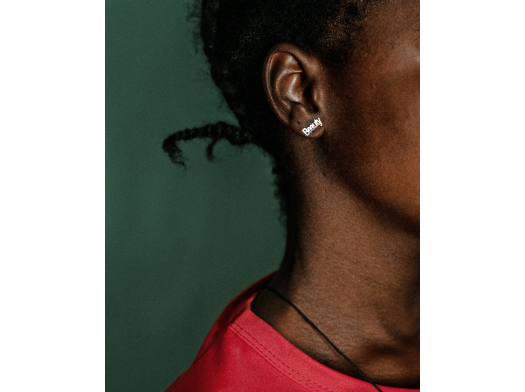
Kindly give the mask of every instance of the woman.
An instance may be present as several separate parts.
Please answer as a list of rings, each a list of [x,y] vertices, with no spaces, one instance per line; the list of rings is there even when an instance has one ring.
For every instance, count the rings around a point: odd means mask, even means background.
[[[212,138],[208,152],[211,157],[214,143],[223,138],[235,145],[254,143],[273,157],[277,187],[287,228],[287,246],[280,270],[247,289],[226,308],[209,334],[192,365],[167,391],[354,391],[369,390],[396,391],[419,388],[419,2],[415,0],[307,0],[279,1],[203,0],[201,31],[213,78],[239,122],[239,128],[223,123],[178,132],[165,140],[164,148],[175,163],[184,163],[176,141],[202,137]]]

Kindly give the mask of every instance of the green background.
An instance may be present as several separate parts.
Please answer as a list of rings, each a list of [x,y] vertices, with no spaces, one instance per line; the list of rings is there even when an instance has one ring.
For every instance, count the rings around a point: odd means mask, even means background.
[[[145,303],[169,298],[175,310],[193,299],[187,294],[195,287],[210,294],[209,302],[197,304],[213,318],[227,299],[216,299],[211,284],[234,293],[238,290],[201,269],[194,269],[195,280],[177,281],[180,269],[191,270],[192,262],[177,266],[173,260],[183,247],[174,248],[172,257],[163,259],[155,254],[165,243],[177,245],[176,222],[168,218],[159,240],[145,234],[152,248],[139,245],[143,238],[121,235],[126,244],[108,243],[106,251],[123,253],[112,259],[132,259],[114,273],[108,256],[108,312],[122,303],[105,340],[104,194],[105,186],[104,155],[104,2],[94,0],[89,2],[49,1],[4,2],[0,4],[1,73],[0,104],[0,230],[0,391],[104,391],[105,378],[122,392],[127,386],[115,385],[119,379],[152,380],[162,388],[175,377],[179,363],[176,345],[187,343],[176,339],[175,328],[188,321],[169,313],[162,316],[153,305],[147,318],[129,326],[115,320],[137,319]],[[524,76],[522,2],[465,1],[422,1],[422,183],[422,339],[421,354],[423,391],[486,391],[521,390],[524,348],[523,283],[524,162],[523,107]],[[254,167],[264,167],[264,158],[248,151],[241,153],[219,145],[217,163],[207,164],[196,141],[185,146],[192,166],[184,175],[165,160],[158,141],[178,124],[188,126],[228,116],[225,109],[216,117],[218,97],[210,86],[209,94],[196,94],[194,109],[189,98],[181,102],[189,112],[174,116],[175,104],[164,103],[151,89],[152,83],[168,96],[177,86],[164,85],[162,79],[178,77],[173,64],[141,70],[132,51],[120,64],[123,74],[145,83],[121,82],[121,88],[108,89],[108,105],[114,93],[115,116],[125,109],[138,123],[111,117],[108,107],[107,231],[132,231],[134,214],[150,207],[149,219],[176,213],[177,208],[192,209],[195,217],[206,204],[188,184],[195,180],[194,188],[225,186],[218,174],[238,179],[239,187],[247,183],[236,175],[234,161],[255,159]],[[113,37],[136,33],[135,44],[154,56],[158,44],[172,39],[158,34],[148,47],[138,32],[167,26],[191,37],[183,27],[173,24],[171,18],[182,20],[175,0],[142,3],[107,2],[116,22],[108,21],[108,40],[113,26]],[[268,237],[252,238],[258,257],[240,240],[244,234],[226,233],[224,243],[200,241],[215,245],[213,262],[230,269],[224,259],[237,240],[237,248],[232,252],[243,271],[259,268],[271,258],[261,255],[281,237],[276,219],[257,216],[260,201],[272,202],[268,176],[263,199],[255,199],[256,208],[244,212],[232,204],[211,209],[230,211],[218,232],[230,230],[229,218],[243,213],[247,222],[271,222],[275,231],[265,229]],[[148,165],[151,179],[130,193],[153,186],[179,189],[134,205],[135,196],[117,195]],[[158,360],[158,345],[171,344],[161,362],[167,367],[150,374],[146,356],[153,350]],[[142,117],[134,96],[147,96],[161,106],[148,110],[150,118]],[[185,224],[188,237],[198,235],[204,223],[191,220]],[[166,264],[165,275],[151,274],[145,263]],[[206,71],[196,76],[189,93],[199,84],[206,87]],[[107,69],[108,83],[118,83],[118,69]],[[158,328],[173,339],[153,341]],[[146,15],[160,8],[158,23],[153,23]],[[115,159],[123,151],[130,155],[128,164]],[[187,332],[201,326],[201,335],[208,326],[193,323]],[[193,262],[205,262],[194,248]],[[134,138],[144,145],[133,147],[126,145]],[[160,390],[152,384],[140,387],[147,391]],[[155,295],[145,289],[135,285],[149,284]],[[145,222],[145,228],[158,227],[157,223]],[[143,358],[126,358],[140,352]],[[138,375],[126,372],[132,365]],[[168,51],[167,60],[177,57]],[[127,216],[127,225],[118,220]]]
[[[190,1],[129,1],[111,0],[106,3],[106,391],[162,391],[189,366],[212,323],[231,298],[253,281],[277,268],[284,250],[284,230],[279,222],[278,204],[275,198],[269,159],[252,146],[239,150],[222,141],[216,148],[217,161],[210,162],[205,159],[206,141],[191,141],[181,145],[190,165],[186,171],[172,164],[161,149],[162,139],[174,131],[221,120],[235,121],[210,78],[204,55],[195,49],[195,22],[187,22]]]

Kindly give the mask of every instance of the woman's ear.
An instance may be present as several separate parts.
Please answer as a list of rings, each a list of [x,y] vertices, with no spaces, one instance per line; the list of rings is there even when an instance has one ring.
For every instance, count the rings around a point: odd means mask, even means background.
[[[324,132],[321,124],[324,120],[323,115],[325,107],[323,100],[325,84],[323,82],[324,67],[316,58],[293,45],[284,42],[273,47],[269,52],[263,65],[263,84],[266,95],[272,109],[278,119],[286,128],[304,137],[314,138],[319,136]]]

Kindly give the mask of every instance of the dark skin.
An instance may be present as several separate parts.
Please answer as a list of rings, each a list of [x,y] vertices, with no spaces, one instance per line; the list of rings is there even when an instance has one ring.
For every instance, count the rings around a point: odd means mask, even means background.
[[[400,0],[381,4],[370,10],[349,61],[337,70],[312,53],[290,44],[278,44],[269,52],[263,68],[263,82],[268,99],[279,122],[290,158],[288,181],[291,211],[288,219],[286,252],[282,265],[270,285],[288,298],[368,376],[377,384],[411,388],[419,387],[420,312],[419,287],[419,1]],[[263,290],[252,304],[252,310],[300,350],[329,367],[356,378],[363,378],[341,356],[288,305],[268,290]],[[307,137],[301,132],[319,116],[324,124]]]

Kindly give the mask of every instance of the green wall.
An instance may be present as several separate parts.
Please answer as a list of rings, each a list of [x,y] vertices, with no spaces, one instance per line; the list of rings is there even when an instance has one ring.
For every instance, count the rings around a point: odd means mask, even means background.
[[[204,57],[194,49],[194,24],[187,22],[188,1],[131,1],[109,0],[106,4],[106,391],[162,391],[189,366],[210,326],[229,300],[250,283],[278,267],[284,250],[284,230],[278,220],[278,204],[275,198],[269,160],[253,147],[238,150],[221,141],[216,148],[217,159],[212,164],[205,159],[205,141],[193,141],[182,144],[190,166],[186,171],[172,164],[160,148],[163,138],[174,131],[220,120],[235,121],[210,79]]]

